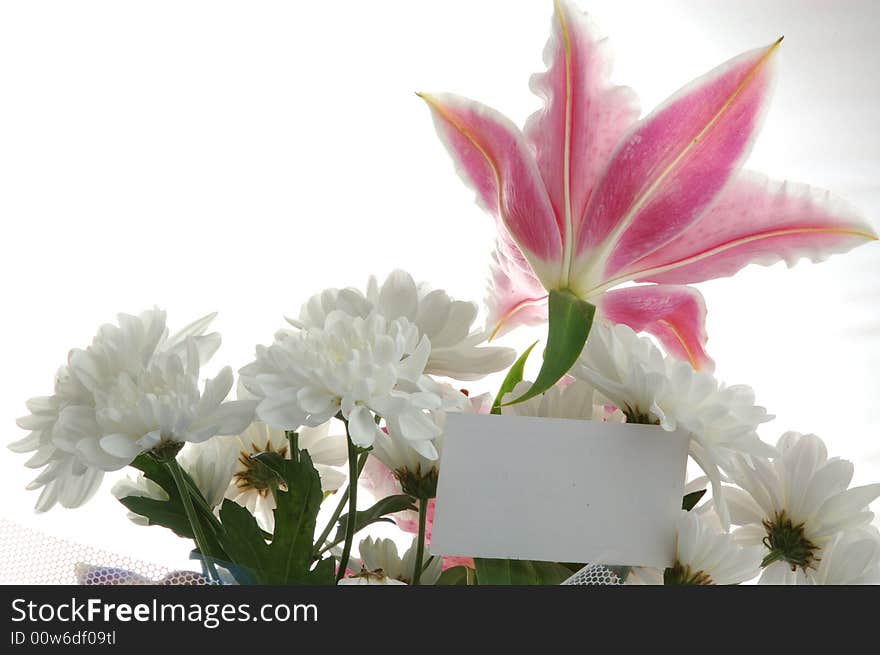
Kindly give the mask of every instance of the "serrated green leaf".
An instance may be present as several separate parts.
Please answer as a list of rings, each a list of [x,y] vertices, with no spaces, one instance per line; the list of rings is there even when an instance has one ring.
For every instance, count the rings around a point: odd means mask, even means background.
[[[142,472],[146,478],[159,485],[168,495],[167,501],[131,496],[119,500],[129,510],[147,519],[150,525],[157,525],[171,530],[180,537],[194,539],[192,529],[175,482],[167,468],[147,454],[141,454],[130,464]],[[208,524],[203,520],[202,526],[207,542],[206,546],[209,551],[206,555],[219,560],[226,557],[223,547]],[[184,471],[182,471],[186,480],[193,488],[197,488],[191,477]]]
[[[708,490],[705,489],[697,491],[684,495],[682,503],[682,509],[686,511],[691,511],[698,503]]]
[[[552,562],[475,558],[478,585],[557,585],[571,576],[571,571],[563,565]]]
[[[333,584],[335,565],[332,557],[321,560],[313,567],[313,543],[316,519],[323,497],[319,476],[307,452],[301,451],[298,459],[263,462],[278,472],[285,482],[286,490],[276,490],[275,530],[271,543],[267,543],[254,517],[245,509],[227,499],[221,508],[220,517],[227,533],[225,544],[233,562],[247,571],[258,584]]]
[[[193,533],[187,517],[178,496],[177,502],[167,501],[135,496],[131,496],[120,499],[120,502],[130,511],[148,519],[150,525],[156,525],[170,529],[179,536],[188,539],[193,539]]]
[[[536,341],[527,348],[511,367],[501,385],[492,405],[491,414],[497,415],[501,414],[501,403],[504,396],[509,393],[515,388],[517,384],[523,380],[525,364],[532,350],[538,342]]]
[[[523,395],[503,405],[511,405],[531,399],[545,392],[555,385],[573,366],[583,349],[590,331],[595,313],[595,306],[579,298],[572,291],[562,290],[552,290],[549,294],[549,322],[548,337],[542,367],[532,387]]]

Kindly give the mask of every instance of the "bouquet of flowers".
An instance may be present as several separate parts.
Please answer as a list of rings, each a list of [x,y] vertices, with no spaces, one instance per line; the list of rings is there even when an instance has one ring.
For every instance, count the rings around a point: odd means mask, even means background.
[[[559,584],[589,564],[511,560],[501,568],[496,561],[428,554],[448,414],[493,414],[656,426],[656,432],[686,430],[690,457],[705,474],[687,483],[675,527],[673,566],[606,568],[607,578],[629,583],[736,584],[754,579],[773,584],[850,584],[880,582],[880,541],[869,506],[880,494],[880,483],[852,488],[853,464],[830,456],[819,436],[786,432],[773,444],[758,438],[757,426],[772,419],[748,386],[717,381],[706,344],[704,300],[690,284],[733,274],[751,263],[816,261],[878,238],[854,208],[823,191],[741,170],[768,95],[776,43],[738,56],[681,89],[642,120],[633,91],[611,84],[607,46],[586,16],[566,0],[557,0],[545,55],[547,70],[531,80],[544,105],[520,130],[503,115],[477,102],[449,94],[420,94],[457,169],[498,225],[486,300],[487,322],[477,325],[478,308],[399,271],[358,288],[328,289],[315,294],[235,376],[229,366],[201,384],[200,371],[221,347],[208,315],[171,334],[163,311],[152,309],[100,327],[90,346],[73,350],[56,375],[53,394],[28,400],[29,414],[17,422],[29,434],[9,446],[15,453],[32,453],[25,465],[42,471],[28,488],[41,490],[36,509],[80,507],[95,494],[105,473],[131,467],[135,472],[111,488],[134,522],[168,529],[192,543],[207,582],[249,584]],[[533,345],[519,353],[487,342],[523,324],[548,326],[540,369],[533,382],[522,379]],[[372,524],[390,521],[413,539],[402,556],[392,539],[355,538]],[[475,394],[460,387],[506,369],[501,388]],[[376,498],[371,507],[358,506],[359,488]]]

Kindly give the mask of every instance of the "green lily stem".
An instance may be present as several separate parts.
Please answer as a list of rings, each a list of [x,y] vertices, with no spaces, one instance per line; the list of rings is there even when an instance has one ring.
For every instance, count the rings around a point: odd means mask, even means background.
[[[341,515],[343,510],[347,503],[349,498],[349,485],[341,495],[340,499],[324,530],[315,542],[315,552],[314,554],[316,558],[340,542],[336,541],[332,542],[328,542],[330,533]],[[369,453],[361,453],[358,463],[358,479],[366,463]]]
[[[356,445],[352,442],[348,422],[345,422],[348,450],[349,475],[348,500],[348,516],[345,540],[336,578],[337,582],[344,576],[350,557],[357,519],[357,509],[356,511],[358,480],[358,450]]]
[[[419,525],[417,541],[417,547],[412,580],[412,585],[419,585],[423,569],[423,563],[425,546],[426,526],[428,498],[419,498]]]
[[[175,458],[165,461],[165,465],[174,480],[190,525],[192,529],[195,543],[203,558],[211,582],[220,582],[220,578],[208,551],[206,538],[192,501],[191,493],[186,481],[183,471]]]

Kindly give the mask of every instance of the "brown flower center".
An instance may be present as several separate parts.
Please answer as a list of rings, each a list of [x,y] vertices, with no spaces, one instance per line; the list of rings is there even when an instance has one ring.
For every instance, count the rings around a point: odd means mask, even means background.
[[[794,572],[800,567],[806,574],[807,569],[812,568],[819,559],[816,554],[820,548],[806,537],[804,523],[794,524],[784,510],[774,514],[773,520],[764,520],[762,524],[767,533],[762,541],[769,551],[762,561],[763,568],[777,561],[786,561]]]
[[[693,571],[690,566],[683,565],[677,560],[675,564],[672,568],[667,568],[664,573],[664,585],[693,585],[706,586],[715,584],[710,575],[702,570]]]
[[[263,449],[252,443],[250,451],[241,451],[238,460],[240,464],[239,470],[233,476],[237,488],[241,491],[254,490],[264,497],[276,489],[287,491],[286,486],[276,472],[253,456],[266,452],[274,452],[286,459],[288,451],[288,442],[276,448],[269,439]]]

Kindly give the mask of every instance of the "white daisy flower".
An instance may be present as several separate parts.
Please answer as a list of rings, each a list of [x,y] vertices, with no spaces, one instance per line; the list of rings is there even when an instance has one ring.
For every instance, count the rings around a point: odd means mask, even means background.
[[[790,432],[783,435],[777,444],[778,456],[774,459],[736,457],[728,471],[731,480],[740,488],[729,487],[724,491],[729,504],[732,522],[740,527],[734,533],[738,541],[745,544],[764,544],[762,584],[795,583],[799,570],[808,576],[820,566],[826,549],[839,533],[868,524],[874,516],[867,506],[880,495],[880,484],[849,488],[853,473],[853,466],[849,461],[828,457],[824,443],[816,436]]]
[[[625,414],[629,422],[655,424],[670,432],[682,427],[691,434],[690,455],[705,472],[711,482],[716,506],[723,524],[728,525],[727,509],[724,502],[720,469],[728,467],[732,457],[740,453],[755,456],[771,456],[775,454],[773,448],[761,441],[756,432],[757,425],[772,419],[762,407],[756,406],[753,389],[744,385],[724,386],[709,373],[695,370],[686,362],[664,355],[648,338],[639,336],[627,326],[597,322],[593,327],[584,351],[570,373],[575,378],[584,379],[592,384]]]
[[[621,423],[626,421],[624,414],[616,408],[609,405],[607,400],[590,384],[581,380],[573,380],[564,384],[558,384],[539,396],[517,404],[502,406],[502,415],[560,418],[579,420],[604,421]],[[502,403],[521,396],[531,388],[533,382],[521,381],[507,394],[502,399]]]
[[[711,585],[727,585],[738,584],[757,577],[760,571],[762,548],[758,546],[740,546],[730,534],[718,530],[713,521],[694,512],[681,511],[676,522],[676,559],[673,567],[667,569],[664,575],[664,584]]]
[[[356,289],[329,289],[312,297],[302,308],[298,320],[287,319],[296,327],[303,329],[325,326],[327,317],[334,311],[344,311],[350,315],[365,318],[374,310],[389,321],[405,317],[419,330],[419,336],[426,336],[430,341],[430,353],[425,368],[427,374],[451,377],[460,380],[474,380],[509,367],[517,355],[509,348],[479,346],[487,340],[484,330],[472,330],[478,311],[476,303],[454,300],[444,290],[433,290],[425,283],[416,283],[410,274],[400,270],[393,271],[380,287],[375,277],[370,277],[365,294]]]
[[[865,526],[837,534],[823,550],[822,555],[815,569],[809,569],[805,572],[799,568],[793,575],[781,568],[774,571],[765,583],[773,584],[772,575],[784,575],[779,583],[792,582],[797,585],[880,585],[880,533],[872,526]]]
[[[430,341],[407,318],[389,320],[374,311],[366,317],[354,316],[341,310],[333,310],[326,317],[322,326],[280,331],[271,347],[257,346],[257,360],[241,369],[242,382],[249,392],[262,399],[257,408],[258,417],[273,428],[292,430],[304,426],[317,426],[338,415],[347,420],[352,441],[360,447],[370,447],[381,432],[376,417],[384,419],[388,432],[409,439],[414,448],[430,459],[438,456],[431,442],[441,432],[427,412],[441,408],[442,399],[431,390],[434,384],[423,372],[430,352]]]
[[[224,439],[231,451],[232,470],[224,488],[225,496],[246,508],[254,515],[261,527],[268,532],[274,532],[274,511],[276,504],[272,490],[277,478],[253,455],[265,452],[274,452],[289,460],[291,456],[290,443],[284,431],[272,428],[257,420],[238,436]],[[307,450],[320,477],[324,492],[336,491],[345,481],[345,475],[334,467],[344,465],[348,459],[345,435],[330,435],[330,421],[313,428],[304,427],[297,431],[297,443],[300,450]]]
[[[360,542],[359,547],[362,568],[368,571],[382,571],[386,577],[407,584],[411,584],[414,570],[417,547],[417,538],[414,539],[402,558],[398,553],[397,545],[393,540],[380,538],[374,540],[368,537]],[[442,559],[434,556],[423,570],[420,583],[426,585],[434,585],[442,573]]]
[[[434,390],[443,401],[439,410],[429,413],[440,434],[430,441],[439,456],[434,458],[429,458],[413,448],[410,441],[398,433],[390,432],[377,435],[371,454],[391,470],[401,485],[402,490],[416,498],[432,498],[436,496],[436,488],[439,472],[439,457],[442,451],[447,412],[479,413],[483,410],[486,414],[491,407],[491,397],[487,394],[469,398],[449,385],[436,384]]]
[[[215,315],[205,316],[172,336],[167,333],[165,312],[154,308],[137,316],[119,314],[118,325],[102,325],[88,350],[71,350],[68,364],[60,368],[56,376],[54,395],[30,399],[27,404],[31,414],[18,420],[18,426],[31,431],[25,438],[10,445],[10,449],[18,453],[34,452],[25,466],[44,469],[28,488],[42,490],[36,506],[38,511],[46,511],[57,503],[69,508],[81,506],[92,496],[99,486],[105,470],[124,466],[103,451],[98,444],[96,398],[109,390],[120,380],[137,378],[158,354],[186,356],[186,343],[190,340],[202,362],[207,361],[220,346],[219,334],[203,334]]]

